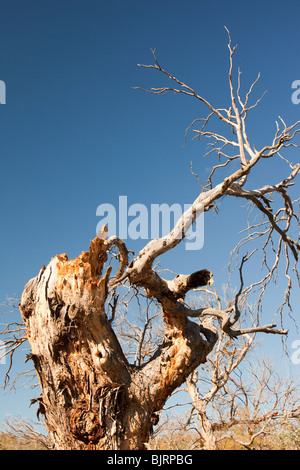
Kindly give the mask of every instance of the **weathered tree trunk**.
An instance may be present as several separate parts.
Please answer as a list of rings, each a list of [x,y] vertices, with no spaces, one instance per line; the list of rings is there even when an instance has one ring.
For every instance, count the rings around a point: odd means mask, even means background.
[[[103,266],[107,259],[106,251],[111,242],[96,238],[91,243],[89,252],[84,252],[74,260],[69,260],[66,254],[55,256],[47,267],[43,267],[38,276],[28,282],[22,296],[20,309],[27,328],[27,334],[32,350],[31,358],[37,372],[42,390],[38,412],[44,415],[46,426],[55,443],[56,449],[143,449],[153,426],[158,418],[157,413],[170,395],[200,363],[204,362],[215,341],[215,335],[189,320],[186,316],[163,310],[166,328],[164,341],[149,362],[139,368],[129,364],[106,315],[105,304],[111,267],[102,273]],[[168,292],[167,307],[177,302]]]

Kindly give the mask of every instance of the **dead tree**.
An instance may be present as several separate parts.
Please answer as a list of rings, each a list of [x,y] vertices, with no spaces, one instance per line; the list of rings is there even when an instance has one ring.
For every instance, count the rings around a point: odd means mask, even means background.
[[[233,85],[232,75],[234,51],[229,35],[229,88],[231,104],[229,109],[215,107],[206,99],[160,66],[154,53],[154,65],[146,66],[169,78],[172,85],[145,91],[156,94],[172,91],[192,97],[208,110],[206,117],[195,120],[189,127],[199,139],[207,138],[211,139],[211,147],[207,155],[216,153],[221,162],[212,165],[210,176],[191,206],[176,223],[168,235],[150,241],[129,264],[126,244],[116,236],[105,239],[105,230],[91,242],[89,249],[73,260],[69,260],[66,254],[57,255],[26,286],[22,296],[20,308],[31,347],[31,357],[38,376],[42,392],[37,401],[47,427],[58,449],[143,449],[152,427],[157,421],[157,415],[170,395],[207,357],[214,348],[220,329],[232,338],[254,332],[286,334],[285,330],[277,330],[275,324],[260,325],[258,318],[245,329],[236,328],[240,313],[240,302],[249,291],[259,290],[259,303],[278,266],[279,260],[284,259],[287,284],[282,307],[288,303],[292,285],[290,272],[293,267],[298,277],[296,264],[299,250],[299,238],[292,239],[294,223],[299,227],[299,219],[296,210],[297,201],[292,201],[289,190],[300,170],[300,164],[292,165],[281,153],[288,147],[293,147],[299,123],[288,125],[280,118],[273,139],[258,150],[248,140],[246,120],[251,109],[258,104],[250,105],[249,100],[255,81],[243,101],[240,91],[240,72],[236,91]],[[191,274],[180,274],[170,280],[164,279],[153,266],[156,259],[179,244],[201,211],[210,211],[223,196],[249,201],[261,217],[260,225],[250,225],[248,238],[253,230],[257,237],[265,240],[261,251],[268,274],[245,288],[242,282],[239,291],[228,308],[190,308],[184,298],[189,291],[212,282],[212,274],[207,268]],[[108,302],[115,315],[118,299],[117,290],[125,283],[141,291],[160,305],[165,327],[163,342],[144,364],[131,364],[125,356],[108,316]],[[249,174],[254,172],[260,162],[267,159],[271,162],[276,158],[283,158],[288,171],[281,181],[258,188],[246,188]],[[119,251],[119,269],[113,277],[111,266],[107,265],[108,253],[113,247]],[[214,184],[213,179],[224,167],[229,168],[232,161],[239,161],[240,167]],[[214,117],[228,129],[222,135],[208,129]],[[253,255],[253,250],[250,255],[243,255],[240,267]],[[282,204],[275,208],[274,196],[278,196]],[[273,264],[268,258],[270,245]],[[201,321],[197,324],[189,318],[197,318]],[[238,255],[242,246],[237,246]]]
[[[300,417],[299,395],[296,383],[293,379],[284,379],[277,372],[275,367],[266,359],[259,357],[255,361],[244,359],[251,349],[256,335],[241,337],[240,345],[235,343],[232,339],[227,337],[222,332],[214,351],[204,367],[206,371],[201,370],[200,378],[197,370],[193,372],[186,382],[186,390],[192,399],[192,409],[187,424],[187,428],[196,426],[198,437],[192,444],[198,448],[209,450],[217,450],[230,443],[235,444],[250,450],[255,446],[263,448],[265,444],[264,437],[275,432],[279,429],[284,421],[292,421]]]

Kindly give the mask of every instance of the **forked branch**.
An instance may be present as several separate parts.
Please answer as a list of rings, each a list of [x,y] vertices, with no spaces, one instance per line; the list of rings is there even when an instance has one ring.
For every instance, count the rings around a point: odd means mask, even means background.
[[[258,150],[250,144],[247,132],[246,121],[250,111],[262,101],[261,96],[253,105],[249,104],[251,95],[260,77],[260,73],[251,85],[243,101],[241,94],[241,71],[238,71],[238,85],[236,91],[233,82],[233,57],[236,51],[236,46],[232,47],[230,31],[225,27],[228,34],[229,64],[228,79],[231,105],[228,109],[216,107],[193,88],[162,67],[158,61],[155,50],[151,50],[155,61],[153,65],[139,65],[144,68],[153,69],[171,80],[171,85],[148,89],[140,87],[135,88],[157,95],[170,91],[187,95],[196,99],[208,109],[208,116],[195,119],[186,129],[185,138],[191,129],[199,139],[208,138],[210,150],[204,155],[206,157],[215,153],[218,157],[218,163],[212,167],[206,186],[201,185],[201,192],[195,200],[190,210],[181,217],[167,236],[150,241],[127,270],[130,281],[146,287],[149,292],[163,304],[162,285],[164,293],[168,293],[171,285],[161,280],[157,273],[153,274],[152,265],[155,258],[173,248],[183,239],[193,222],[200,212],[210,210],[218,199],[224,196],[234,196],[251,202],[262,217],[260,224],[255,226],[254,238],[267,237],[262,249],[265,267],[267,267],[266,254],[269,244],[275,254],[275,260],[273,266],[263,278],[245,287],[242,275],[240,275],[241,285],[239,292],[229,310],[203,308],[196,310],[191,309],[183,302],[177,300],[172,306],[164,307],[174,314],[189,317],[201,317],[209,315],[219,318],[223,329],[232,337],[258,331],[286,334],[287,330],[276,330],[273,323],[264,326],[256,325],[244,330],[233,329],[240,316],[238,299],[243,298],[257,287],[262,288],[258,301],[258,309],[264,292],[277,267],[284,251],[286,259],[286,268],[285,273],[288,284],[281,310],[288,303],[291,286],[291,278],[289,272],[291,255],[295,262],[293,268],[299,281],[299,276],[296,265],[300,248],[299,239],[292,239],[291,228],[294,222],[299,226],[299,215],[295,210],[295,200],[293,203],[287,191],[293,184],[300,171],[300,164],[294,165],[279,153],[289,147],[299,147],[293,142],[300,130],[300,121],[288,126],[280,116],[281,127],[276,121],[276,132],[271,142]],[[260,188],[245,189],[247,178],[261,160],[277,157],[288,163],[291,171],[283,180],[274,185],[270,184]],[[222,180],[215,185],[212,177],[239,158],[241,167]],[[232,137],[209,129],[214,117],[220,119]],[[241,248],[253,239],[253,234],[245,238],[234,250],[238,255]],[[270,197],[275,194],[279,195],[284,204],[280,207],[275,207]],[[274,249],[274,238],[275,233],[279,237],[278,250]],[[195,129],[196,124],[201,124],[200,129]],[[245,261],[243,256],[240,272]],[[250,256],[258,250],[254,249]],[[260,233],[259,226],[263,229]],[[142,279],[147,279],[146,284]]]

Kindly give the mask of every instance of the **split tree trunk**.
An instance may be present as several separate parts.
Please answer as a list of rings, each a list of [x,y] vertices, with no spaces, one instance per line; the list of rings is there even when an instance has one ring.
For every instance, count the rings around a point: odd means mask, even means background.
[[[164,341],[149,362],[139,367],[129,364],[106,315],[105,304],[111,267],[102,273],[103,266],[107,259],[108,241],[96,238],[91,242],[89,252],[84,252],[74,260],[69,260],[66,254],[55,256],[47,267],[43,267],[38,276],[28,282],[22,296],[20,309],[27,328],[27,334],[32,350],[31,357],[38,375],[42,392],[38,399],[39,405],[38,413],[43,414],[47,428],[55,443],[56,449],[130,449],[144,449],[152,428],[158,418],[157,413],[170,395],[200,363],[205,361],[215,342],[217,336],[179,314],[173,314],[171,306],[178,301],[169,294],[163,313],[166,327]],[[179,281],[179,290],[184,289]]]

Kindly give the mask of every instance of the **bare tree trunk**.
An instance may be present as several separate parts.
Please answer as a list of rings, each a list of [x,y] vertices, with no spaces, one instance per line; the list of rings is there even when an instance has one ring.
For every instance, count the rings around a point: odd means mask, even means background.
[[[200,427],[199,430],[201,434],[201,441],[203,441],[203,450],[218,450],[215,434],[212,423],[208,417],[206,412],[207,404],[210,402],[207,396],[201,399],[196,385],[198,378],[198,374],[195,370],[191,375],[186,382],[187,387],[187,391],[190,395],[193,401],[193,405],[195,409]]]
[[[78,258],[69,261],[66,254],[55,256],[47,267],[43,267],[38,276],[28,282],[22,296],[20,309],[27,328],[27,336],[32,349],[31,357],[37,372],[42,390],[38,412],[44,415],[46,425],[58,449],[142,449],[157,418],[156,412],[160,410],[168,397],[200,363],[204,362],[216,339],[211,331],[208,341],[200,333],[200,327],[183,316],[165,315],[166,333],[164,341],[150,361],[143,366],[137,367],[129,364],[105,313],[105,301],[107,297],[110,266],[102,276],[103,265],[107,259],[106,251],[110,242],[97,238],[91,242],[89,252],[83,252]]]
[[[205,411],[201,416],[201,424],[204,437],[204,441],[205,443],[203,449],[206,450],[218,450],[217,444],[216,441],[215,433],[214,433],[211,421],[207,418]]]

